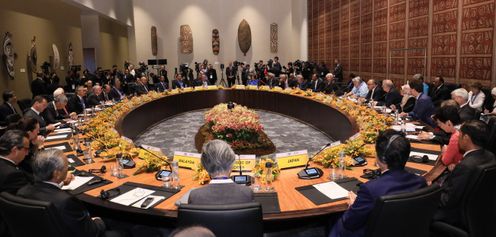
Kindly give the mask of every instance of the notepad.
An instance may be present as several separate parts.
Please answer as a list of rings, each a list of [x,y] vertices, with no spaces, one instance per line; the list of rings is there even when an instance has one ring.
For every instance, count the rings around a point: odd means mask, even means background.
[[[74,178],[69,185],[66,185],[62,187],[62,190],[74,190],[85,184],[90,181],[90,180],[94,178],[93,176],[85,177],[79,176],[75,176]]]
[[[140,200],[141,199],[146,197],[151,194],[155,192],[154,190],[146,189],[137,187],[123,194],[118,196],[111,200],[109,201],[119,204],[123,205],[128,206]]]
[[[52,146],[54,147],[49,147],[45,148],[45,150],[49,150],[56,149],[63,151],[67,148],[64,146]]]
[[[64,128],[60,129],[55,129],[54,132],[57,133],[68,133],[72,131],[72,129],[70,128]]]
[[[316,189],[326,196],[331,199],[337,199],[344,198],[348,197],[348,190],[345,189],[339,185],[334,182],[327,182],[325,183],[321,183],[313,185]]]
[[[143,198],[137,202],[132,205],[132,207],[140,208],[143,209],[147,209],[151,207],[155,204],[159,202],[160,201],[165,199],[166,198],[162,196],[150,195],[145,198]],[[150,204],[145,207],[141,207],[142,203],[148,198],[153,198],[153,200]]]
[[[429,160],[436,161],[438,156],[439,155],[427,153],[412,151],[410,152],[410,156],[416,155],[418,156],[422,156],[426,155],[427,156]]]
[[[58,139],[63,139],[67,138],[69,134],[64,134],[60,135],[57,135],[49,136],[45,138],[45,141],[57,140]]]

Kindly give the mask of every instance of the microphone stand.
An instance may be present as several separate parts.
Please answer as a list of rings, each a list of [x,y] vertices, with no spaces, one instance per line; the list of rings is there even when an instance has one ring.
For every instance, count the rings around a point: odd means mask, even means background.
[[[231,176],[231,178],[235,183],[240,184],[245,184],[246,186],[250,186],[252,182],[253,179],[254,178],[248,175],[243,175],[242,172],[242,168],[240,156],[238,154],[239,170],[239,175],[235,175]]]
[[[306,164],[304,169],[299,172],[297,174],[300,179],[312,179],[319,178],[323,175],[323,171],[319,168],[313,167],[314,168],[309,168],[309,162],[314,159],[313,158],[319,154],[324,150],[332,144],[330,143],[329,143],[324,146],[316,153],[310,158],[308,160]]]

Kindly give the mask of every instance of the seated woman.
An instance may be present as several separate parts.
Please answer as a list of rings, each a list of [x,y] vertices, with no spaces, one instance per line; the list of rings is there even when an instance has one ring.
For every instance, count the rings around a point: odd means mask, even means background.
[[[412,96],[410,92],[410,88],[408,84],[406,84],[401,87],[401,89],[402,99],[400,104],[401,108],[401,111],[407,113],[412,111],[415,104],[416,99]]]
[[[210,184],[206,186],[191,191],[188,202],[190,204],[198,204],[202,205],[215,204],[236,204],[249,202],[253,202],[253,192],[249,187],[236,184],[229,178],[235,158],[235,154],[231,148],[225,141],[219,140],[212,140],[203,146],[203,152],[201,158],[201,162],[203,166],[209,174],[211,178]]]
[[[409,142],[402,133],[389,129],[379,134],[375,146],[377,154],[377,163],[382,173],[381,176],[375,179],[361,185],[357,195],[350,192],[350,206],[348,209],[335,224],[329,236],[331,237],[346,236],[352,236],[356,237],[365,236],[365,231],[368,217],[374,207],[375,201],[381,196],[406,192],[411,192],[427,186],[426,181],[423,177],[407,172],[404,168],[410,153],[411,147]]]
[[[453,105],[444,105],[446,106],[441,106],[438,110],[433,116],[434,121],[436,122],[438,127],[442,129],[445,133],[451,134],[448,145],[443,146],[442,153],[442,163],[446,166],[451,170],[453,170],[456,164],[457,164],[462,160],[463,156],[460,151],[458,146],[459,130],[461,125],[461,121],[460,117],[458,113],[458,107]]]

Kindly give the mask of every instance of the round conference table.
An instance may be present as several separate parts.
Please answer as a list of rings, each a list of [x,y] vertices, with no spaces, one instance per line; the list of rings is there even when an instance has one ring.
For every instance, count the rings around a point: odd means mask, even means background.
[[[137,107],[130,111],[117,122],[116,129],[120,134],[132,139],[136,138],[149,127],[159,122],[184,112],[200,109],[210,108],[219,103],[231,101],[244,105],[250,108],[267,110],[289,116],[304,122],[322,131],[333,140],[345,140],[357,132],[358,128],[354,120],[337,109],[316,100],[309,98],[276,92],[265,91],[224,89],[224,90],[210,90],[181,93],[160,98]],[[154,173],[146,173],[132,176],[136,168],[123,170],[128,177],[120,179],[112,176],[110,171],[100,176],[113,182],[77,195],[78,198],[87,204],[117,215],[126,214],[156,218],[175,219],[178,213],[175,202],[191,189],[200,186],[193,178],[194,170],[179,168],[180,183],[185,186],[179,192],[150,209],[142,209],[116,204],[98,197],[102,189],[106,190],[117,187],[127,182],[140,183],[160,187],[164,183],[155,179]],[[320,167],[325,172],[321,178],[309,180],[298,179],[297,174],[302,168],[300,167],[282,170],[280,175],[272,184],[278,196],[280,213],[263,214],[264,221],[281,221],[293,219],[319,216],[345,211],[348,206],[347,200],[342,200],[320,205],[316,205],[299,192],[295,188],[329,181],[330,169],[311,162],[311,166]],[[368,180],[359,177],[366,168],[375,169],[375,157],[366,157],[369,165],[362,167],[354,167],[349,170],[345,170],[345,176],[357,178],[361,183]],[[98,169],[104,164],[109,168],[115,161],[106,162],[99,158],[93,158],[97,162],[77,167],[78,170]],[[439,145],[420,143],[412,143],[412,147],[434,151],[440,151]],[[407,166],[415,169],[427,171],[431,169],[431,165],[407,162]],[[46,142],[47,145],[61,142]],[[135,158],[137,164],[143,161]],[[75,154],[74,151],[67,154]]]

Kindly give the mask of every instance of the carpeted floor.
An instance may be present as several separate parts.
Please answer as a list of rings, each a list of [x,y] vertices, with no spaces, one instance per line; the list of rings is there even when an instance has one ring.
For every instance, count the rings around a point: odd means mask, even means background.
[[[199,128],[204,122],[203,117],[205,110],[198,110],[185,113],[159,123],[151,127],[142,134],[138,138],[135,142],[138,144],[145,144],[161,148],[164,153],[168,156],[173,156],[173,151],[197,152],[194,145],[194,138]],[[318,130],[306,124],[289,117],[274,113],[265,111],[257,111],[264,126],[266,133],[275,145],[278,152],[286,152],[307,149],[311,155],[319,149],[325,144],[333,140]]]

